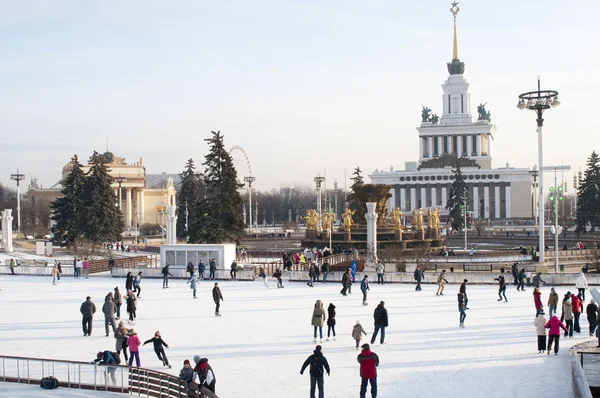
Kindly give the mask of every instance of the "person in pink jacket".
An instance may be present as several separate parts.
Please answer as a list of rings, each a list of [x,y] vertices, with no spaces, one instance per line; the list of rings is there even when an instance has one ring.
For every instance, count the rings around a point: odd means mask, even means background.
[[[558,355],[560,334],[560,328],[562,328],[566,333],[567,329],[566,328],[556,315],[555,315],[546,323],[545,327],[549,329],[549,340],[547,349],[547,353],[549,356],[553,341],[555,342],[554,347],[554,351],[555,355]]]
[[[87,278],[89,277],[89,267],[90,269],[89,261],[86,256],[83,262],[83,269],[84,277]]]
[[[128,365],[132,367],[133,360],[135,356],[136,362],[136,367],[140,367],[139,349],[141,342],[138,337],[134,329],[131,329],[129,335],[128,339],[128,343],[130,354]]]

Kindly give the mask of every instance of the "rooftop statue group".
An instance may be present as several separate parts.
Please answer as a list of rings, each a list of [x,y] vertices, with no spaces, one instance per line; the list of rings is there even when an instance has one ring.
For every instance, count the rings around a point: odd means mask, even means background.
[[[423,106],[422,107],[422,122],[430,122],[436,126],[439,122],[439,116],[431,113],[431,109],[427,107]]]

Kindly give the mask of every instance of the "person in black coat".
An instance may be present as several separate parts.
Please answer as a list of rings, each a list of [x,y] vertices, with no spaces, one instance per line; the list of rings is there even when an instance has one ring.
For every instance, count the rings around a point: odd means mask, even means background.
[[[215,311],[215,315],[218,316],[222,316],[219,312],[220,306],[220,301],[223,301],[223,297],[217,282],[216,284],[215,282],[212,292],[213,299],[216,305]]]
[[[158,359],[162,361],[163,365],[169,368],[172,368],[168,361],[168,359],[165,353],[163,346],[169,348],[169,346],[164,341],[161,336],[159,331],[157,331],[154,336],[154,337],[144,342],[143,345],[145,345],[149,343],[153,343],[153,347]]]
[[[350,284],[350,270],[349,270],[345,272],[342,277],[342,283],[343,287],[341,291],[340,292],[342,295],[347,296],[347,291]]]
[[[520,290],[525,291],[524,287],[525,275],[525,270],[524,268],[519,272],[518,277],[518,284],[517,288],[518,292]]]
[[[310,375],[310,397],[315,398],[316,387],[318,386],[319,392],[319,398],[324,398],[324,368],[328,376],[330,375],[330,368],[326,358],[322,355],[322,346],[317,345],[312,355],[309,356],[303,364],[299,373],[302,375],[306,368],[310,365],[309,373]]]
[[[594,300],[590,300],[590,303],[587,305],[586,310],[587,317],[589,325],[589,336],[592,337],[596,328],[597,323],[597,319],[598,307],[595,303]]]
[[[421,285],[422,278],[423,276],[422,272],[418,266],[417,266],[414,272],[414,279],[416,280],[417,284],[416,288],[415,289],[416,291],[420,291],[422,290]]]
[[[382,300],[376,308],[373,315],[374,319],[374,323],[375,329],[372,335],[371,344],[374,344],[376,338],[379,331],[381,330],[380,344],[384,344],[385,338],[385,328],[388,327],[388,314],[387,310],[384,305],[386,304]]]
[[[125,289],[126,291],[131,290],[133,290],[133,277],[131,272],[128,272],[126,276],[126,283],[125,285],[126,289]]]
[[[336,312],[335,310],[336,306],[332,303],[330,303],[327,309],[328,313],[327,322],[328,328],[327,337],[327,341],[329,341],[330,335],[332,331],[333,333],[333,339],[336,340],[336,334],[335,330],[336,320],[335,321]]]
[[[462,293],[464,301],[464,307],[467,311],[469,309],[468,306],[468,297],[466,292],[466,288],[468,281],[469,280],[465,279],[464,280],[459,289],[459,292]]]
[[[514,285],[518,285],[518,277],[519,273],[518,270],[518,266],[516,262],[512,264],[512,274],[514,278]]]

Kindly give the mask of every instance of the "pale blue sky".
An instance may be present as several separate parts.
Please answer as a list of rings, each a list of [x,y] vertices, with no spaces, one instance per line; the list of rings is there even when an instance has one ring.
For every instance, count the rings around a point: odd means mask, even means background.
[[[441,85],[447,77],[446,64],[452,57],[452,21],[449,1],[429,0],[412,1],[295,0],[277,1],[25,1],[0,0],[0,182],[10,185],[9,174],[18,168],[48,187],[60,179],[61,168],[75,152],[85,159],[96,149],[104,152],[107,135],[111,151],[131,162],[143,157],[149,173],[180,172],[189,156],[201,163],[206,150],[203,140],[215,129],[223,131],[227,146],[240,145],[249,154],[258,189],[277,187],[282,183],[312,184],[313,177],[324,169],[343,186],[344,169],[359,166],[367,173],[378,169],[401,168],[418,157],[418,126],[422,104],[441,114]],[[545,115],[545,163],[580,167],[600,141],[592,115],[599,85],[600,58],[598,54],[600,2],[594,1],[460,1],[459,27],[460,57],[466,64],[465,76],[471,85],[473,107],[485,101],[498,128],[494,156],[496,166],[530,167],[538,161],[534,114],[516,109],[517,94],[536,89],[536,75],[541,75],[543,88],[559,90],[562,105]]]

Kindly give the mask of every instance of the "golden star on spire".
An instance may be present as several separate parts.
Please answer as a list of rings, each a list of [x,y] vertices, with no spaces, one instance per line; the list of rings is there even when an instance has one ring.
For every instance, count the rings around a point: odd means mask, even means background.
[[[455,1],[456,2],[451,3],[452,6],[450,10],[454,17],[455,19],[456,17],[456,16],[460,10],[460,8],[458,6],[459,3]]]

